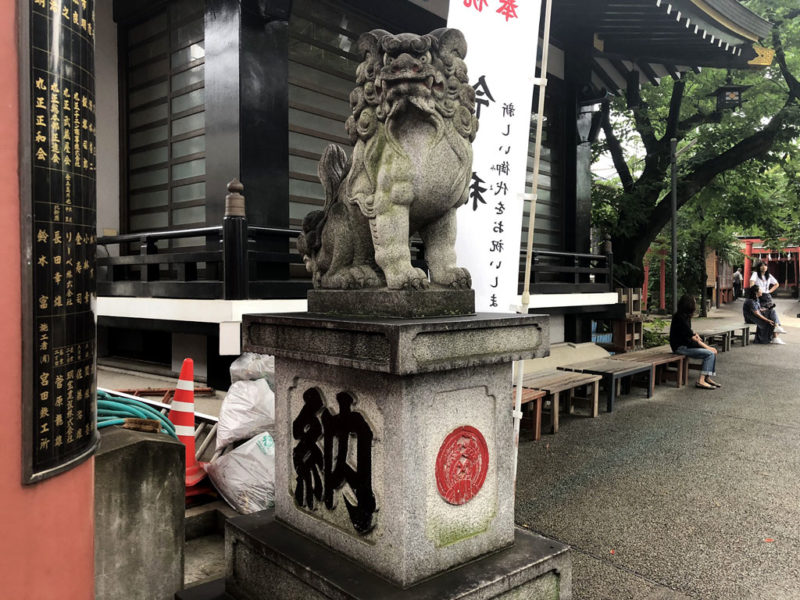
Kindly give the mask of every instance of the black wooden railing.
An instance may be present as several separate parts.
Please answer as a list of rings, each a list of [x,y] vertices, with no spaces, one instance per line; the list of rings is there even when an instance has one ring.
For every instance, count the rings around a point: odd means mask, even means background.
[[[105,296],[155,297],[209,299],[286,298],[303,298],[311,286],[309,278],[303,276],[304,268],[295,268],[300,275],[293,278],[290,265],[303,263],[299,254],[290,251],[292,239],[299,235],[299,231],[289,229],[247,226],[241,183],[235,180],[229,184],[225,205],[225,215],[222,225],[187,229],[136,233],[98,238],[98,294]],[[190,239],[200,240],[190,248],[158,248],[158,242]],[[131,252],[131,246],[138,245],[138,253]]]
[[[605,255],[572,253],[537,250],[532,250],[531,294],[577,293],[588,293],[609,292],[613,291],[613,257],[611,253]]]
[[[278,298],[303,298],[311,286],[309,278],[289,278],[287,266],[293,263],[302,263],[301,257],[289,251],[289,240],[299,234],[297,230],[249,226],[235,232],[233,237],[224,225],[188,229],[98,237],[98,246],[108,250],[117,245],[123,252],[131,243],[138,244],[140,253],[115,256],[102,256],[102,250],[98,250],[98,296],[117,296],[213,299]],[[157,242],[164,240],[173,240],[202,237],[205,241],[204,246],[185,249],[158,249]],[[281,278],[259,278],[255,273],[272,270],[281,266],[287,274]],[[283,241],[286,248],[283,252],[264,250],[263,241]]]
[[[164,231],[157,231],[98,237],[98,295],[109,296],[209,299],[281,299],[304,298],[311,287],[310,277],[302,266],[302,258],[291,248],[292,242],[301,232],[291,229],[249,226],[245,216],[241,184],[234,180],[229,186],[223,225]],[[535,294],[613,291],[613,255],[580,254],[535,250],[532,256],[531,292]],[[190,239],[195,238],[201,241],[191,248],[159,248],[159,242]],[[424,249],[418,238],[412,241],[413,264],[424,269]]]

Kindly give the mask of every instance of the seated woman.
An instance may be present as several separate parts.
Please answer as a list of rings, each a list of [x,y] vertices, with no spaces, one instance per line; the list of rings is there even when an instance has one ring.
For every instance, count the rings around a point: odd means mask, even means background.
[[[760,303],[760,299],[763,294],[761,287],[757,284],[753,284],[747,291],[746,298],[743,308],[743,315],[745,322],[755,324],[757,328],[755,339],[755,343],[765,344],[769,343],[780,344],[786,344],[779,338],[775,329],[777,316],[774,308],[769,309],[763,308]]]
[[[691,320],[696,308],[696,302],[692,296],[683,295],[678,302],[677,312],[673,315],[669,334],[670,344],[673,352],[695,358],[702,358],[703,362],[696,387],[704,389],[714,389],[722,386],[709,377],[716,375],[715,368],[717,349],[707,345],[702,340],[699,335],[693,332],[691,326]]]
[[[763,262],[759,262],[755,266],[750,279],[750,285],[757,284],[763,293],[760,302],[762,308],[770,309],[776,306],[771,295],[780,287],[774,276],[769,273],[767,264]],[[775,322],[775,331],[778,333],[787,333],[781,325],[780,319],[776,311],[773,319]]]

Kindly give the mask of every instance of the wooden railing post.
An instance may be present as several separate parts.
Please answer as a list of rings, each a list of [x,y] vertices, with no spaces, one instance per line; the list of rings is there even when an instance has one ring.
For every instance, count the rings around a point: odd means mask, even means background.
[[[573,256],[573,268],[575,269],[574,276],[574,281],[573,281],[576,285],[580,283],[580,258],[577,256]]]
[[[235,178],[227,185],[228,193],[225,200],[225,212],[223,222],[223,260],[224,300],[239,300],[248,298],[249,279],[247,253],[248,227],[245,210],[245,199],[242,194],[244,186]]]
[[[606,255],[607,262],[608,292],[614,292],[613,271],[613,252],[607,252]]]
[[[142,268],[141,273],[141,281],[146,282],[157,281],[159,278],[159,263],[151,264],[145,263]],[[158,250],[154,240],[144,235],[140,240],[140,255],[144,256],[157,254]]]

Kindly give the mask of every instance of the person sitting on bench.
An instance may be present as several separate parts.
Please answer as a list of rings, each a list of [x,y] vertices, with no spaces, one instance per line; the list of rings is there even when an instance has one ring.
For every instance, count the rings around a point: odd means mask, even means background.
[[[722,386],[714,380],[710,377],[716,375],[715,369],[717,349],[705,344],[697,333],[693,332],[691,325],[691,320],[696,308],[696,301],[691,295],[683,295],[679,300],[676,313],[673,315],[669,335],[670,344],[673,352],[693,358],[699,358],[703,360],[696,387],[703,389],[714,389]]]
[[[757,284],[762,291],[762,296],[759,301],[763,309],[770,309],[776,307],[772,295],[780,286],[777,280],[769,272],[767,263],[760,262],[756,264],[750,279],[750,285]],[[774,317],[771,319],[775,321],[775,331],[782,334],[788,332],[781,326],[781,322],[776,310]]]
[[[761,287],[754,283],[747,291],[747,296],[743,308],[743,314],[744,320],[748,323],[755,324],[757,328],[754,342],[761,344],[773,343],[774,344],[786,344],[778,336],[776,329],[777,316],[774,308],[763,308],[760,303],[760,299],[763,294]]]

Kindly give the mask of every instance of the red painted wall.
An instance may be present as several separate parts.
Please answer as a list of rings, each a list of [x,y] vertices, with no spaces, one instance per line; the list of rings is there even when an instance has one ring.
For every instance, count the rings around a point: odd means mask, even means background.
[[[31,486],[21,485],[21,320],[20,263],[19,140],[18,34],[15,16],[18,8],[14,0],[0,0],[0,42],[0,185],[4,195],[0,205],[0,223],[4,224],[0,242],[0,280],[3,286],[0,302],[0,381],[3,385],[0,400],[0,578],[0,597],[30,600],[61,598],[68,600],[92,599],[94,594],[93,521],[93,458],[61,475]]]

